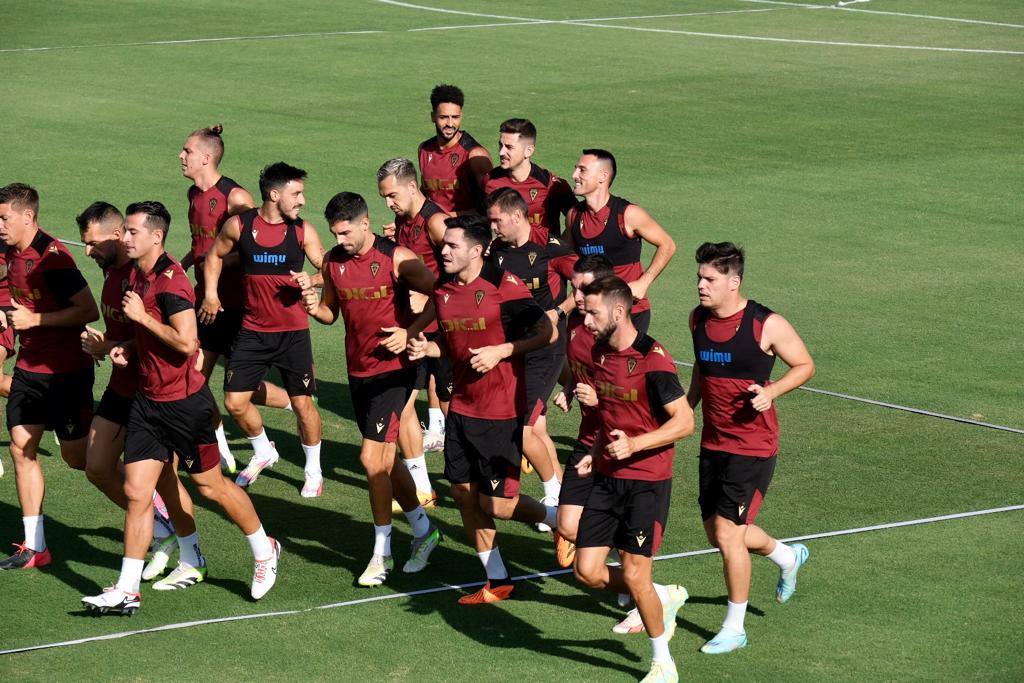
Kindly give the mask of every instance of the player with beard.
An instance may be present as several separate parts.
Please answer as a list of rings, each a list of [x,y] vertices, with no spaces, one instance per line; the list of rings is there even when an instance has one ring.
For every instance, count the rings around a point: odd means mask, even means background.
[[[528,206],[526,215],[531,229],[530,239],[540,245],[546,245],[550,237],[561,237],[561,219],[576,203],[573,193],[567,182],[531,161],[536,148],[537,130],[528,119],[514,118],[505,121],[500,125],[499,150],[499,167],[490,170],[484,178],[483,188],[485,196],[489,196],[498,189],[509,187],[518,191]]]
[[[703,420],[699,466],[699,505],[708,540],[721,551],[728,594],[727,613],[720,632],[700,649],[703,653],[720,654],[747,646],[744,622],[751,575],[751,552],[768,558],[780,568],[775,597],[782,604],[795,593],[797,574],[810,555],[805,544],[788,546],[773,538],[755,524],[775,468],[779,444],[779,429],[774,400],[808,382],[815,373],[814,362],[799,335],[785,318],[741,294],[745,259],[743,250],[732,243],[704,243],[697,249],[699,306],[690,314],[695,360],[688,400],[692,407],[702,402]],[[777,356],[790,368],[775,383],[769,380]]]
[[[18,497],[23,517],[24,539],[14,554],[0,561],[0,569],[40,568],[51,563],[51,553],[46,544],[42,511],[45,481],[37,450],[44,430],[52,428],[59,439],[61,456],[74,469],[85,470],[87,437],[93,413],[92,391],[94,372],[92,359],[78,349],[84,325],[100,318],[98,310],[87,283],[65,246],[41,230],[38,224],[39,195],[33,187],[17,182],[0,188],[0,238],[6,246],[6,261],[12,309],[0,314],[0,327],[16,329],[19,346],[6,412]]]
[[[270,367],[277,367],[297,418],[299,437],[305,457],[303,497],[319,497],[324,489],[320,462],[321,418],[312,396],[316,389],[308,318],[302,300],[302,291],[321,280],[319,273],[313,276],[301,271],[307,259],[318,271],[322,265],[323,246],[313,226],[298,215],[305,204],[304,187],[305,171],[280,162],[265,167],[260,174],[261,205],[226,220],[204,262],[206,292],[199,314],[200,322],[212,324],[222,309],[217,290],[224,260],[237,246],[245,277],[245,312],[224,383],[225,405],[254,447],[254,455],[235,482],[246,488],[255,482],[262,470],[278,462],[279,454],[264,430],[262,418],[251,400]]]
[[[644,681],[678,681],[676,667],[668,646],[676,625],[676,615],[688,596],[684,587],[673,585],[658,588],[652,581],[653,557],[662,541],[670,502],[675,442],[693,433],[693,415],[667,349],[635,328],[630,317],[633,293],[626,282],[615,276],[595,280],[583,288],[586,328],[596,336],[591,355],[592,377],[598,398],[597,408],[600,424],[590,454],[581,458],[577,466],[578,473],[595,479],[578,524],[575,576],[588,587],[631,594],[653,648],[652,668]],[[606,557],[613,546],[620,553],[621,567],[606,566]]]
[[[651,309],[647,294],[649,288],[671,260],[676,250],[675,242],[660,225],[646,210],[626,200],[611,194],[610,188],[616,177],[617,169],[615,158],[610,152],[600,149],[584,149],[572,175],[575,194],[583,198],[567,215],[564,241],[581,256],[602,254],[612,262],[616,275],[628,282],[636,300],[632,308],[634,325],[641,333],[646,333],[650,325]],[[645,271],[641,260],[643,241],[656,247],[654,256]]]
[[[205,295],[204,260],[220,229],[229,217],[256,206],[252,195],[235,181],[221,173],[219,166],[224,154],[223,125],[216,125],[192,131],[178,156],[184,176],[194,183],[188,190],[189,209],[188,214],[192,247],[180,262],[185,271],[195,264],[196,300],[201,303]],[[202,372],[208,381],[219,358],[229,359],[232,346],[240,330],[244,312],[244,276],[236,250],[225,257],[218,288],[218,295],[223,308],[210,325],[200,322],[198,331],[203,357]],[[253,395],[254,404],[291,409],[287,394],[280,388],[264,380]],[[223,422],[219,420],[216,432],[223,468],[234,474],[236,466],[224,433]]]
[[[125,494],[128,502],[124,532],[124,555],[118,581],[98,595],[82,598],[83,605],[92,612],[132,614],[142,605],[139,590],[145,552],[152,539],[153,493],[159,480],[175,478],[178,464],[183,463],[202,496],[218,504],[246,536],[255,559],[251,596],[260,600],[275,584],[280,544],[267,536],[247,494],[221,474],[214,430],[216,413],[215,402],[204,377],[197,368],[199,350],[193,288],[182,267],[163,250],[171,216],[160,202],[149,201],[130,204],[126,210],[124,244],[135,265],[121,305],[124,316],[134,324],[134,340],[111,348],[110,359],[123,367],[131,356],[138,358],[139,390],[131,408],[125,443]],[[181,538],[181,562],[175,571],[187,585],[202,581],[206,574],[205,559],[188,538]],[[195,531],[194,520],[185,513],[180,530]],[[171,508],[180,508],[176,487],[168,489]]]
[[[528,523],[544,522],[554,527],[557,510],[519,493],[522,421],[526,406],[521,356],[551,342],[553,325],[519,278],[486,262],[483,255],[492,238],[488,220],[478,216],[462,216],[448,219],[441,259],[446,276],[435,288],[434,303],[442,332],[437,341],[427,341],[415,324],[408,329],[410,358],[451,356],[454,388],[447,420],[445,446],[445,475],[452,485],[452,493],[462,517],[464,528],[484,567],[488,582],[478,591],[460,598],[459,604],[486,604],[510,598],[514,587],[496,543],[495,519],[512,519]]]
[[[481,198],[479,192],[484,175],[493,167],[488,151],[469,134],[461,129],[464,93],[454,85],[440,84],[433,89],[430,96],[431,108],[431,120],[435,126],[436,134],[420,144],[418,151],[423,193],[449,214],[475,213],[478,209]]]

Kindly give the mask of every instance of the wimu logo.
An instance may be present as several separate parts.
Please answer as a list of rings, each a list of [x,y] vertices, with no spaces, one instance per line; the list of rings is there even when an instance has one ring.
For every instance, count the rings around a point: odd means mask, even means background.
[[[700,360],[704,362],[717,363],[724,365],[731,363],[732,359],[732,356],[731,352],[719,352],[712,348],[707,350],[701,350],[699,353]]]
[[[605,249],[603,245],[588,244],[580,245],[579,252],[584,255],[605,254]]]
[[[252,257],[253,262],[256,263],[276,265],[281,265],[285,263],[287,259],[287,256],[283,254],[275,254],[267,252],[264,252],[260,254],[254,254]]]

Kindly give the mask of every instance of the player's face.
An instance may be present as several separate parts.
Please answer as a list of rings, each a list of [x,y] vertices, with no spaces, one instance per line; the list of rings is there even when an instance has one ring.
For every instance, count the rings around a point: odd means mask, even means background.
[[[730,273],[723,274],[710,264],[701,264],[698,271],[697,286],[700,305],[706,308],[714,309],[726,303],[734,291],[739,288],[740,279],[737,275]]]
[[[459,105],[452,103],[440,103],[437,108],[432,112],[431,119],[435,126],[438,137],[445,142],[450,141],[457,135],[461,127],[462,109]]]
[[[584,325],[594,335],[596,342],[601,343],[607,341],[617,329],[616,307],[605,301],[603,295],[589,295],[584,297],[584,310],[585,316]]]
[[[305,205],[304,186],[304,182],[300,180],[292,180],[278,190],[271,191],[271,197],[276,202],[279,213],[284,217],[291,220],[297,219],[301,210]]]
[[[499,140],[499,163],[501,168],[506,169],[511,169],[516,168],[528,161],[533,151],[533,144],[526,144],[530,140],[524,140],[518,133],[501,133]]]
[[[344,220],[333,223],[330,227],[331,233],[335,236],[336,242],[348,255],[354,255],[360,253],[364,247],[369,233],[369,218],[365,215],[355,220]]]
[[[506,213],[502,211],[497,205],[490,207],[487,217],[490,221],[492,229],[496,236],[501,240],[509,243],[514,242],[519,230],[518,212]]]
[[[150,230],[146,224],[147,216],[143,213],[136,213],[125,217],[124,234],[121,239],[126,249],[128,256],[133,259],[143,259],[162,243],[163,232],[159,230]]]
[[[101,269],[105,270],[114,264],[117,259],[117,245],[121,238],[124,230],[122,225],[109,232],[105,230],[101,224],[95,221],[89,221],[86,230],[81,233],[82,240],[85,244],[85,252],[87,257],[92,258]]]
[[[574,193],[579,196],[584,196],[593,192],[598,186],[598,181],[600,170],[600,161],[596,156],[590,155],[582,155],[573,171],[572,178],[574,182]]]
[[[32,224],[32,211],[28,209],[24,210],[16,210],[12,204],[3,202],[0,206],[0,240],[10,246],[18,243]]]
[[[445,232],[441,252],[444,271],[449,274],[454,274],[462,272],[468,267],[474,256],[474,251],[481,252],[479,248],[465,239],[463,228],[448,228]]]
[[[585,314],[585,299],[582,290],[584,286],[591,283],[595,279],[593,273],[574,273],[572,280],[574,301],[577,309],[581,314]]]
[[[208,163],[209,154],[202,150],[201,143],[199,139],[195,137],[190,137],[186,140],[181,152],[178,156],[181,166],[183,176],[190,179],[195,179],[204,166]]]
[[[404,217],[411,216],[416,190],[415,181],[399,182],[395,176],[387,176],[378,183],[379,194],[385,201],[389,209],[398,217]]]

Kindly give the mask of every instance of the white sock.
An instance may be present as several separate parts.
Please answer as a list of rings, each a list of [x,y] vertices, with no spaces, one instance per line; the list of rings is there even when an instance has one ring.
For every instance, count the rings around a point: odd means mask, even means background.
[[[261,429],[260,433],[254,437],[247,437],[253,447],[255,456],[261,458],[269,457],[269,456],[273,450],[273,446],[268,438],[264,429]]]
[[[650,638],[653,652],[652,661],[655,663],[659,663],[663,664],[674,663],[669,650],[669,646],[666,632],[661,635],[655,638]]]
[[[790,570],[795,566],[797,558],[794,551],[788,546],[777,540],[775,546],[772,552],[765,556],[765,557],[773,562],[784,571]]]
[[[663,585],[654,583],[654,588],[661,602],[664,603],[668,602],[669,597],[668,595],[667,588]]]
[[[374,525],[374,543],[373,556],[387,557],[391,555],[391,544],[392,524],[380,525]]]
[[[226,439],[223,422],[221,422],[216,428],[215,433],[219,450],[222,457],[230,456],[231,454],[230,447]]]
[[[283,409],[287,411],[294,412],[293,406],[290,400],[289,401]]]
[[[302,449],[305,456],[305,464],[304,471],[306,476],[312,478],[322,478],[322,473],[320,461],[320,457],[321,441],[314,445],[308,446],[302,443]]]
[[[417,457],[403,460],[406,467],[409,471],[414,481],[417,491],[427,492],[431,492],[432,488],[426,463],[425,456],[421,454]]]
[[[490,550],[477,553],[485,569],[488,580],[503,580],[509,578],[509,574],[501,558],[499,547],[494,547]]]
[[[557,529],[557,517],[558,507],[545,505],[546,514],[543,523],[547,524],[552,529]]]
[[[430,531],[430,523],[429,518],[421,506],[418,506],[412,511],[404,513],[412,528],[413,537],[420,538]]]
[[[127,593],[139,593],[140,589],[141,577],[145,562],[141,559],[133,559],[124,557],[122,561],[122,566],[120,574],[115,587]]]
[[[439,408],[428,408],[429,430],[444,433],[444,416],[443,411]]]
[[[740,634],[745,633],[744,620],[748,602],[736,603],[729,601],[727,603],[727,614],[723,624],[723,628],[728,628],[733,631]]]
[[[195,568],[201,567],[205,565],[205,559],[200,550],[198,530],[191,535],[184,537],[177,537],[179,552],[179,556],[181,561]]]
[[[25,544],[31,549],[37,552],[41,552],[46,549],[46,545],[44,531],[44,523],[42,515],[23,517],[24,537]]]
[[[556,475],[553,475],[550,480],[542,482],[545,498],[551,498],[557,500],[560,494],[561,484]]]
[[[272,556],[274,551],[269,539],[262,525],[261,525],[257,531],[252,534],[246,536],[255,559],[259,561],[268,559]]]

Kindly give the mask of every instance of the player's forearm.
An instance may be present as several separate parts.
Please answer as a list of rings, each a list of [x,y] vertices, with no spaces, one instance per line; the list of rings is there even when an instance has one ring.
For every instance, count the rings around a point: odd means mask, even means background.
[[[337,317],[337,312],[333,310],[327,305],[325,303],[321,302],[317,308],[309,315],[322,324],[327,325],[332,325],[335,321]]]
[[[203,266],[205,287],[204,296],[208,299],[217,299],[218,285],[223,266],[223,260],[220,256],[216,254],[214,249],[211,249],[204,260]]]
[[[557,340],[557,335],[556,328],[551,323],[549,318],[544,314],[533,328],[530,336],[511,342],[506,342],[505,346],[510,346],[511,348],[505,357],[523,354],[543,348]]]
[[[773,400],[778,398],[801,386],[811,379],[814,375],[816,370],[813,361],[801,364],[790,367],[788,371],[777,381],[767,386],[765,389],[771,392]]]
[[[694,424],[692,412],[688,411],[680,411],[654,431],[632,437],[632,444],[634,453],[665,447],[691,435],[694,430]]]
[[[441,358],[441,351],[440,346],[435,342],[429,341],[426,346],[424,352],[425,357],[436,358]]]
[[[646,281],[648,288],[665,269],[673,257],[676,251],[675,241],[670,238],[666,238],[665,242],[657,246],[656,251],[651,261],[644,274],[640,279]]]
[[[436,311],[433,301],[428,299],[423,309],[412,323],[407,329],[407,338],[412,339],[418,336],[436,317]]]
[[[695,382],[691,384],[691,385],[686,397],[691,409],[696,407],[700,402],[702,398],[702,394],[699,385]]]
[[[186,336],[171,326],[160,323],[147,313],[139,322],[162,343],[173,350],[183,355],[188,356],[192,355],[198,348],[198,338],[194,333]]]
[[[82,306],[74,305],[58,311],[38,313],[38,326],[49,327],[75,327],[85,325],[99,319],[99,312],[94,303],[90,306]]]

